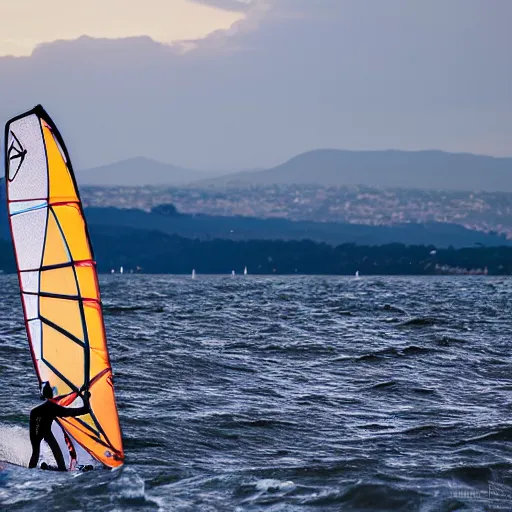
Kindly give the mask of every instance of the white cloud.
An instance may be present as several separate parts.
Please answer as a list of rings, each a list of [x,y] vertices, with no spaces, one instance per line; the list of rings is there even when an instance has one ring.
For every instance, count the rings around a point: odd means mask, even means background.
[[[185,39],[200,39],[217,30],[229,28],[234,22],[243,18],[243,13],[223,10],[186,0],[145,0],[141,2],[121,0],[89,0],[85,2],[71,2],[67,0],[22,0],[24,1],[0,2],[0,54],[29,55],[37,44],[63,39],[75,39],[83,35],[99,38],[117,38],[139,36],[149,36],[157,41],[169,43]]]
[[[215,7],[226,10],[233,11],[240,11],[244,12],[248,10],[257,0],[191,0],[194,2]]]

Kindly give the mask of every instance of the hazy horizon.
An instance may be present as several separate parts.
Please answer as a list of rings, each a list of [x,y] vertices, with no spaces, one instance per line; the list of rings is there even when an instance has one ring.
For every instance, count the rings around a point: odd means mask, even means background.
[[[512,155],[512,71],[505,64],[512,37],[508,28],[512,5],[498,0],[434,0],[427,5],[397,0],[377,4],[368,0],[196,0],[180,0],[171,7],[158,0],[152,0],[146,5],[153,15],[139,20],[136,4],[127,7],[114,28],[108,24],[115,2],[103,8],[104,19],[89,30],[97,4],[83,7],[84,19],[65,34],[55,30],[55,37],[69,40],[49,41],[43,32],[28,56],[0,57],[0,92],[5,99],[0,105],[1,122],[41,102],[63,132],[76,169],[88,169],[140,156],[186,168],[215,172],[274,167],[306,151],[327,148],[346,150],[438,150],[500,157]],[[6,27],[19,19],[20,7],[0,7],[0,31],[11,45],[28,45],[25,32],[6,32]],[[62,0],[50,0],[50,11],[65,21],[70,11],[63,8]],[[178,19],[188,19],[193,27],[186,38],[175,27]],[[159,32],[168,18],[173,20],[163,33]]]
[[[468,151],[448,151],[435,148],[431,148],[404,150],[394,148],[374,149],[369,148],[357,149],[335,148],[329,148],[325,147],[306,150],[290,156],[269,167],[244,168],[220,169],[203,169],[199,168],[193,169],[176,165],[171,161],[164,161],[145,155],[139,155],[106,162],[95,167],[83,168],[75,169],[78,171],[86,171],[102,167],[107,167],[112,165],[129,161],[141,160],[152,161],[163,164],[186,170],[194,170],[201,171],[205,173],[212,173],[225,172],[229,173],[244,172],[248,172],[271,169],[286,163],[295,158],[309,153],[333,151],[360,153],[385,152],[425,153],[433,153],[437,152],[442,153],[476,156],[481,156],[499,159],[507,159],[512,158],[512,150],[510,155],[491,155],[480,153],[472,153]]]

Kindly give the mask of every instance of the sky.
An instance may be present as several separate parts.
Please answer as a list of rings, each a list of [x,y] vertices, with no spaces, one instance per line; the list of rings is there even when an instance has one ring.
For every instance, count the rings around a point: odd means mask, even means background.
[[[136,156],[144,156],[190,168],[224,170],[270,167],[304,151],[319,148],[362,149],[436,149],[504,156],[512,155],[512,67],[510,63],[512,4],[509,0],[183,0],[94,0],[78,3],[61,0],[0,2],[0,121],[42,102],[62,131],[77,169],[86,168]]]

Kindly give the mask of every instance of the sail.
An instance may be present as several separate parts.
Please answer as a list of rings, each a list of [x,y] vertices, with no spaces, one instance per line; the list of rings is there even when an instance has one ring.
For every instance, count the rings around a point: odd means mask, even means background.
[[[70,470],[78,464],[89,464],[93,460],[110,467],[122,466],[124,456],[103,318],[95,263],[80,199],[70,160],[62,138],[53,122],[40,105],[32,110],[10,120],[6,125],[5,138],[5,160],[8,215],[15,253],[26,328],[33,361],[39,382],[49,381],[54,391],[54,401],[62,406],[81,407],[83,391],[90,391],[90,414],[72,418],[62,418],[54,422],[53,428]]]

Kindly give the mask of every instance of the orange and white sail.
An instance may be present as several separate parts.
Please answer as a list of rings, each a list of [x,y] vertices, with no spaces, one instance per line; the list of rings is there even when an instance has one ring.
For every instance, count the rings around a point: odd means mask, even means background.
[[[49,381],[54,391],[54,401],[62,406],[81,407],[83,392],[90,391],[91,414],[78,417],[58,419],[53,428],[70,470],[78,464],[87,464],[96,461],[113,468],[122,465],[124,456],[108,351],[95,263],[86,223],[70,159],[63,140],[55,125],[43,108],[39,106],[12,119],[6,124],[5,139],[5,162],[8,212],[18,271],[25,323],[35,369],[40,382]]]

